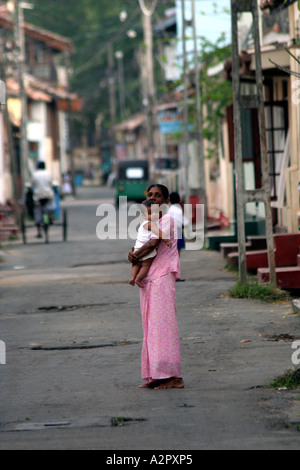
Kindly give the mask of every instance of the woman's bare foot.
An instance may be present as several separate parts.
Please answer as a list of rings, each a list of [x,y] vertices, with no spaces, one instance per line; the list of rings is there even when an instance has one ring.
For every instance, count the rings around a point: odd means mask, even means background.
[[[160,384],[160,381],[156,380],[151,382],[150,382],[140,385],[139,384],[139,388],[152,388],[152,389]]]
[[[178,378],[172,377],[169,379],[167,379],[163,381],[158,385],[155,387],[154,388],[155,390],[166,389],[176,388],[180,389],[184,388],[184,383],[182,379],[183,378]]]

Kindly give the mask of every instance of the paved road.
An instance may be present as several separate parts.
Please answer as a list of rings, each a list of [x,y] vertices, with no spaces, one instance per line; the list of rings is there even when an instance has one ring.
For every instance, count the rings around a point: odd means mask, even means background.
[[[36,240],[33,233],[28,235],[28,244],[15,243],[6,248],[1,270],[0,340],[6,343],[6,365],[0,365],[0,449],[101,449],[110,451],[143,449],[188,451],[207,449],[298,449],[300,436],[295,424],[300,421],[299,391],[275,390],[263,387],[280,374],[293,367],[291,341],[278,341],[281,334],[300,338],[300,317],[292,314],[291,304],[270,305],[259,302],[230,299],[223,294],[235,283],[234,276],[223,270],[224,262],[218,253],[208,251],[184,252],[182,258],[182,271],[186,282],[177,284],[178,316],[182,348],[182,363],[186,387],[182,390],[157,391],[140,389],[140,357],[142,338],[138,290],[128,285],[130,267],[127,261],[127,254],[132,244],[131,240],[98,240],[96,233],[97,219],[96,210],[100,203],[113,202],[113,193],[108,189],[82,188],[76,200],[67,200],[63,204],[68,210],[70,224],[68,242],[62,244],[60,229],[53,227],[49,246]]]

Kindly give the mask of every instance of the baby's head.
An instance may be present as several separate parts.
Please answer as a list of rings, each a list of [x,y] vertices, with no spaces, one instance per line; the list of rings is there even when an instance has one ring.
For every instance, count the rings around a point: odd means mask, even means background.
[[[159,206],[153,202],[149,200],[146,200],[142,202],[141,206],[142,210],[142,214],[145,219],[145,220],[152,221],[157,221],[159,218]]]

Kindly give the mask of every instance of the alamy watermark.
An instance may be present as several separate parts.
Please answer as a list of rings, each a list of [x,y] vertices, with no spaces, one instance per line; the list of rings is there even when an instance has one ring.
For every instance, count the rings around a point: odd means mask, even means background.
[[[292,84],[292,89],[296,90],[292,93],[292,100],[293,104],[294,104],[298,105],[300,102],[300,80],[295,80]]]
[[[293,349],[297,350],[292,354],[292,363],[295,365],[300,365],[300,340],[299,340],[292,342],[292,349]]]
[[[0,365],[6,365],[6,346],[4,341],[0,341]]]
[[[112,204],[101,204],[97,207],[96,216],[100,219],[96,227],[96,234],[99,240],[130,240],[135,241],[137,236],[138,230],[141,223],[145,220],[142,209],[141,204],[127,204],[127,197],[121,196],[119,199],[119,210]],[[205,221],[204,216],[205,212],[205,208],[203,204],[192,205],[190,204],[185,204],[183,221],[184,229],[179,228],[175,233],[175,238],[179,239],[184,236],[186,243],[186,250],[194,251],[203,249],[205,238]],[[166,203],[160,206],[154,204],[151,209],[151,212],[157,210],[164,213],[168,212],[169,207]],[[166,236],[170,237],[170,233],[166,232],[168,228],[163,226],[162,229]]]

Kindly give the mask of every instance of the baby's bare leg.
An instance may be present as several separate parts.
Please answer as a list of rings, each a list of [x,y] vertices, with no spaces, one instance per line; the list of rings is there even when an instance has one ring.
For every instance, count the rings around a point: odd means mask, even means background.
[[[146,277],[154,259],[155,258],[150,258],[141,262],[141,266],[139,272],[136,277],[135,282],[139,287],[143,288],[142,280]]]
[[[141,263],[136,264],[132,265],[131,278],[129,282],[130,285],[134,286],[135,284],[136,278],[141,268]]]

